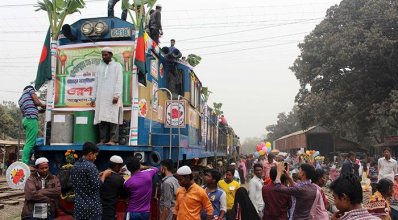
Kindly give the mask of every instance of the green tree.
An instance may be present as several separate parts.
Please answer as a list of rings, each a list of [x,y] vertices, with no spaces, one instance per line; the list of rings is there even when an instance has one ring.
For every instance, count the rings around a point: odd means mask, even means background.
[[[200,62],[202,58],[200,56],[193,54],[189,54],[187,57],[187,62],[193,67],[197,66]]]
[[[202,92],[204,99],[205,102],[207,102],[209,97],[212,92],[207,88],[209,87],[202,87]]]
[[[297,114],[298,108],[297,106],[294,106],[292,110],[292,111],[287,114],[283,112],[284,113],[279,113],[277,117],[278,119],[276,124],[266,126],[267,136],[266,134],[266,139],[272,141],[273,141],[285,135],[301,130],[301,125]]]
[[[374,104],[369,118],[375,122],[373,128],[370,132],[372,136],[373,136],[377,143],[381,143],[384,142],[385,137],[390,135],[395,134],[398,129],[398,90],[392,90],[388,98],[385,99],[382,103]]]
[[[369,139],[371,134],[378,131],[377,121],[374,117],[370,117],[375,104],[381,103],[389,97],[391,91],[398,88],[398,30],[395,26],[398,22],[398,2],[387,0],[344,0],[338,5],[332,6],[327,12],[325,19],[305,38],[304,43],[298,45],[302,53],[295,61],[291,69],[295,74],[300,83],[300,89],[296,97],[296,101],[298,105],[298,115],[303,126],[320,125],[326,126],[337,134],[365,145],[370,144],[375,140]]]
[[[213,107],[214,111],[217,116],[221,116],[223,114],[223,110],[222,112],[221,108],[223,104],[221,103],[219,103],[213,102]]]
[[[137,30],[139,30],[141,19],[142,18],[143,18],[142,22],[147,23],[146,21],[149,19],[149,13],[147,13],[144,17],[144,9],[145,5],[147,6],[148,10],[147,9],[148,12],[153,8],[156,3],[157,0],[134,0],[134,4],[132,5],[129,4],[129,0],[122,0],[122,10],[127,10],[130,17]],[[132,9],[135,13],[134,12],[134,17],[132,13],[131,12]],[[144,5],[144,7],[140,6]]]
[[[78,12],[80,13],[80,9],[84,8],[85,4],[84,0],[43,0],[38,2],[35,7],[37,7],[36,11],[42,10],[47,12],[48,20],[49,18],[50,27],[52,35],[52,40],[57,41],[59,35],[65,19],[69,15]]]
[[[18,132],[20,120],[20,113],[21,115],[19,108],[14,102],[8,101],[3,101],[3,102],[0,106],[0,132],[1,136],[0,137],[1,139],[5,138],[6,139],[10,138],[17,139],[18,137]]]

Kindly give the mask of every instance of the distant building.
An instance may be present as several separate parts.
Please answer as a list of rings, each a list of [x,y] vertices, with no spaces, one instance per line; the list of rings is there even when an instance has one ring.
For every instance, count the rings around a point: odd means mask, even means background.
[[[13,162],[17,161],[18,157],[19,159],[21,158],[17,156],[19,156],[18,141],[12,140],[0,140],[0,169],[2,173],[5,173],[5,171],[9,165]],[[24,142],[19,143],[20,149],[22,149]]]
[[[397,158],[398,154],[398,136],[390,136],[385,138],[383,143],[378,144],[374,146],[376,151],[375,153],[381,155],[383,154],[383,149],[387,147],[391,148],[392,153],[391,151],[392,157],[393,157]]]
[[[301,148],[308,150],[314,150],[319,151],[321,155],[325,155],[326,156],[333,152],[346,152],[350,151],[359,152],[364,152],[368,151],[356,143],[343,138],[336,137],[327,129],[321,126],[314,126],[307,129],[291,133],[280,138],[275,141],[275,148],[281,151],[289,152],[294,153]]]

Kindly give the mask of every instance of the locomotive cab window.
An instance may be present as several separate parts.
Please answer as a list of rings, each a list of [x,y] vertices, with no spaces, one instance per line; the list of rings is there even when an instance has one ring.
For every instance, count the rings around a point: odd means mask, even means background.
[[[184,96],[183,81],[184,71],[181,69],[176,68],[178,67],[172,67],[168,75],[168,88],[171,92],[172,94],[177,96],[179,95]]]
[[[198,109],[200,107],[201,97],[201,86],[199,81],[196,77],[192,71],[191,72],[190,76],[191,74],[190,90],[191,94],[190,97],[190,101],[192,106]]]

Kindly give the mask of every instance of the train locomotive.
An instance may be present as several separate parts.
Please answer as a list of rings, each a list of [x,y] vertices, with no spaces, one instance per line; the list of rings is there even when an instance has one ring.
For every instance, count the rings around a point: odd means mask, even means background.
[[[56,70],[53,92],[54,96],[53,109],[51,113],[51,119],[46,121],[45,138],[44,144],[37,147],[36,153],[46,157],[51,161],[50,168],[53,173],[57,173],[64,162],[64,153],[68,150],[80,151],[83,143],[87,141],[98,143],[98,129],[93,125],[94,109],[89,103],[95,91],[95,70],[101,59],[101,49],[106,46],[113,49],[113,59],[121,64],[123,68],[123,124],[119,126],[119,145],[111,146],[103,145],[99,146],[101,152],[96,162],[97,167],[101,170],[106,169],[109,158],[113,155],[119,155],[124,158],[134,156],[140,159],[142,163],[154,166],[158,166],[161,160],[169,158],[173,160],[178,167],[184,164],[200,163],[204,165],[211,164],[216,165],[216,161],[237,155],[238,137],[230,126],[219,123],[219,119],[212,108],[208,106],[202,93],[203,89],[202,83],[190,65],[180,58],[181,54],[178,49],[171,51],[168,47],[161,48],[145,34],[145,60],[146,72],[138,71],[134,63],[134,59],[137,46],[135,25],[117,18],[103,17],[97,17],[78,20],[71,25],[67,24],[62,27],[62,32],[58,40]]]

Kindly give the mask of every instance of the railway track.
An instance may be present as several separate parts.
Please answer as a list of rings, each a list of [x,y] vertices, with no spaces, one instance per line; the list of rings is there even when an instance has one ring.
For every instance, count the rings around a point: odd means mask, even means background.
[[[2,209],[7,205],[13,206],[14,205],[18,205],[24,201],[24,191],[22,190],[17,190],[9,188],[6,181],[4,180],[0,180],[0,209]]]

